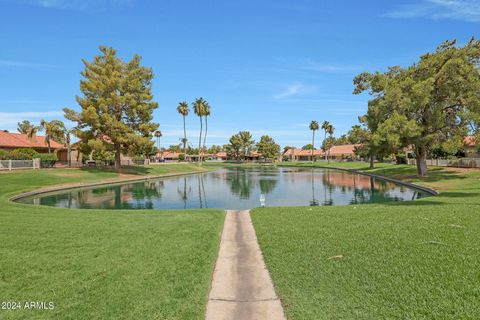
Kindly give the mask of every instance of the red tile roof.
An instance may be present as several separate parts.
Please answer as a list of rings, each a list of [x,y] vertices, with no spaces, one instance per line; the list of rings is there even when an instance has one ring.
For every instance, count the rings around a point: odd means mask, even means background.
[[[38,136],[30,138],[25,134],[15,133],[11,133],[0,130],[0,147],[17,148],[40,148],[45,149],[49,147],[46,142],[44,136]],[[63,145],[55,141],[51,140],[50,143],[50,147],[53,149],[64,149]]]
[[[181,154],[183,154],[183,153],[168,151],[164,151],[163,153],[159,152],[158,151],[157,156],[163,156],[163,158],[176,159],[178,159]]]
[[[330,150],[329,154],[330,156],[341,155],[353,155],[356,147],[361,146],[358,144],[349,144],[347,145],[343,145],[333,146]]]
[[[342,145],[334,146],[329,150],[329,154],[330,156],[341,155],[353,155],[354,153],[355,147],[360,146],[359,144],[351,144],[347,145]],[[292,149],[294,148],[290,148],[285,151],[283,155],[286,156],[311,156],[312,152],[311,150],[305,150],[298,148]],[[318,149],[313,152],[314,156],[324,156],[325,154],[322,149]]]
[[[216,157],[221,158],[227,158],[228,156],[226,152],[224,151],[220,151],[215,154]],[[256,152],[258,151],[252,151],[247,155],[250,157],[261,157],[262,155],[263,154]]]
[[[471,147],[475,147],[476,145],[476,137],[474,136],[467,136],[464,138],[464,142],[465,146]]]
[[[312,154],[312,150],[306,150],[299,148],[290,148],[285,151],[283,155],[286,156],[293,156],[291,155],[298,156],[311,156]],[[323,150],[319,149],[313,151],[314,156],[320,156],[324,155],[324,154]]]

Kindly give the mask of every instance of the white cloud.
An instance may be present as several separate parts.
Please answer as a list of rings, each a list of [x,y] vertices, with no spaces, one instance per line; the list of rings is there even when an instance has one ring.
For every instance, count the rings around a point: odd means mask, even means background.
[[[296,95],[302,90],[303,86],[302,84],[297,83],[288,86],[282,91],[274,96],[275,99],[282,99],[290,97]]]
[[[472,22],[480,22],[480,0],[423,0],[411,4],[402,6],[393,11],[386,13],[384,16],[392,18],[415,18],[424,17],[432,19],[448,19]]]
[[[294,83],[287,86],[280,92],[274,95],[273,96],[274,99],[284,99],[299,95],[307,94],[315,92],[318,89],[314,86],[311,86],[300,83]]]
[[[43,119],[49,120],[52,119],[57,119],[61,120],[65,122],[63,116],[64,115],[63,111],[49,111],[45,112],[0,112],[0,130],[8,130],[14,133],[17,129],[17,123],[25,120],[29,120],[35,124],[39,124],[40,120]]]

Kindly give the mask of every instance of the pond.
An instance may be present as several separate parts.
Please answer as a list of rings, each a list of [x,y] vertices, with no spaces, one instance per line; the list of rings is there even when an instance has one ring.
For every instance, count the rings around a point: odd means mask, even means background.
[[[40,194],[16,200],[22,203],[67,208],[98,209],[182,209],[203,208],[248,209],[263,206],[304,206],[339,205],[414,200],[431,195],[424,191],[365,175],[332,169],[288,168],[260,167],[262,168],[228,168],[210,172],[163,178],[145,181],[66,190],[58,192]]]

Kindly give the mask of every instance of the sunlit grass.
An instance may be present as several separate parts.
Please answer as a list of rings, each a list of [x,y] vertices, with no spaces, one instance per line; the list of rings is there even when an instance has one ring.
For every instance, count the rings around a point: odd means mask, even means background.
[[[430,170],[429,177],[416,178],[414,166],[381,165],[368,172],[404,179],[438,189],[441,195],[404,203],[358,205],[327,207],[268,208],[254,209],[252,215],[259,242],[277,291],[290,319],[476,319],[480,313],[480,243],[477,238],[480,233],[480,171],[465,172],[439,168]],[[331,163],[329,166],[363,170],[369,164],[359,163]]]
[[[55,308],[51,310],[0,310],[0,319],[203,319],[210,281],[217,252],[224,214],[219,210],[154,211],[150,210],[86,210],[64,209],[8,203],[8,197],[17,193],[48,185],[87,182],[107,181],[124,176],[110,170],[92,169],[59,169],[53,170],[33,170],[0,174],[0,296],[2,301],[53,301]],[[143,168],[125,168],[121,174],[169,174],[202,170],[195,165],[180,165],[174,164]]]

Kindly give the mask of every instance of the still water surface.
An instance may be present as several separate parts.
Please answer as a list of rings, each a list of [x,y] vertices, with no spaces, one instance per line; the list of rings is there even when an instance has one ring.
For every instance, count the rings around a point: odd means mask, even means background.
[[[359,174],[331,169],[287,168],[230,168],[204,173],[172,177],[139,182],[69,190],[23,198],[17,201],[25,203],[67,208],[98,209],[171,209],[206,208],[239,209],[248,209],[261,206],[262,202],[267,206],[303,206],[338,205],[413,200],[428,196],[427,192]]]

